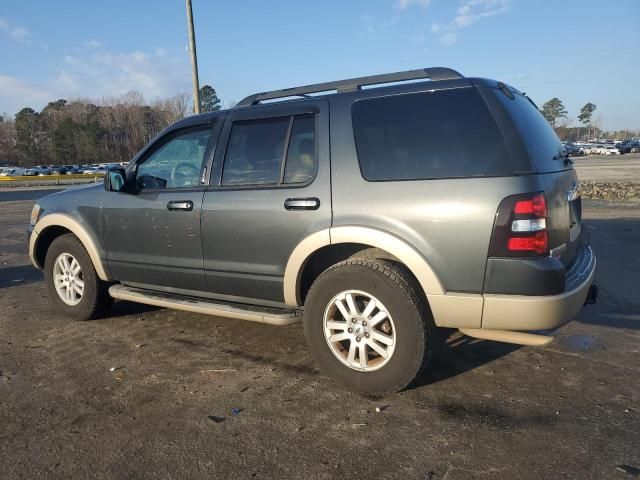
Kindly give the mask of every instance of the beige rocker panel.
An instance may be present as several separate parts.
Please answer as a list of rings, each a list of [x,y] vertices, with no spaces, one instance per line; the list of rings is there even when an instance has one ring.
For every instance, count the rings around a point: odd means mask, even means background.
[[[29,247],[29,256],[33,264],[38,268],[42,269],[43,265],[39,265],[35,257],[35,249],[37,242],[37,237],[47,228],[53,226],[60,226],[65,228],[72,232],[80,241],[87,251],[95,269],[100,279],[104,281],[108,281],[109,277],[103,265],[94,242],[83,226],[68,215],[56,213],[43,216],[36,224],[30,238]]]
[[[390,234],[374,229],[364,227],[345,226],[336,227],[313,234],[303,240],[292,253],[285,269],[284,284],[285,303],[294,306],[300,306],[298,295],[298,289],[301,273],[307,260],[312,253],[323,246],[342,243],[360,243],[385,250],[399,259],[413,272],[425,292],[441,295],[445,293],[439,280],[429,265],[417,251],[400,239]]]

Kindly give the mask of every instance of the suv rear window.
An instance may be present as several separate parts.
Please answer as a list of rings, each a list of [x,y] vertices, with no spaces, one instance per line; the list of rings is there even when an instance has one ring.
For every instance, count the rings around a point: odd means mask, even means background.
[[[559,158],[562,151],[562,143],[549,123],[528,98],[517,92],[513,92],[513,100],[498,90],[496,95],[509,113],[518,131],[528,153],[539,173],[546,173],[564,170],[572,168]]]
[[[352,108],[354,132],[358,156],[363,177],[370,181],[431,179],[482,176],[501,176],[513,174],[513,168],[501,135],[487,107],[477,91],[472,87],[446,90],[397,95],[357,101]]]

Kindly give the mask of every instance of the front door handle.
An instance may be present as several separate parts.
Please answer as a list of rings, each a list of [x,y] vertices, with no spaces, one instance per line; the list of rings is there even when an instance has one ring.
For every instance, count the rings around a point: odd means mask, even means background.
[[[171,211],[181,210],[184,211],[192,211],[194,205],[192,201],[188,200],[184,200],[180,201],[172,201],[168,202],[167,207],[168,210]]]
[[[320,199],[313,197],[307,198],[289,198],[285,200],[284,204],[285,210],[317,210],[320,205]]]

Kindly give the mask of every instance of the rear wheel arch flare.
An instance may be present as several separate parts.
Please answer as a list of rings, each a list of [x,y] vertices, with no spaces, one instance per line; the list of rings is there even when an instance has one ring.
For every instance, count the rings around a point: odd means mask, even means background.
[[[376,250],[376,255],[381,255],[404,266],[418,282],[424,294],[442,294],[446,293],[436,274],[426,260],[410,245],[403,240],[389,233],[368,227],[350,226],[342,226],[329,229],[310,235],[299,244],[291,255],[285,269],[284,284],[284,291],[285,303],[294,306],[302,306],[304,302],[304,295],[309,286],[309,271],[307,267],[318,270],[322,267],[327,268],[334,264],[356,255],[365,250]],[[324,253],[328,253],[328,257],[318,262],[316,258]],[[311,273],[311,280],[316,276],[321,272],[316,271]]]

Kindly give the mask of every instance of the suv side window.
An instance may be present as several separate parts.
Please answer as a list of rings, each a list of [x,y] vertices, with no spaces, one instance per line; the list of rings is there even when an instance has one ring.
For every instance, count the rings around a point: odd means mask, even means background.
[[[162,145],[152,153],[137,167],[137,184],[139,190],[158,189],[169,189],[191,187],[199,185],[200,175],[205,153],[213,127],[209,126],[189,130],[179,134]]]
[[[225,155],[221,185],[274,185],[307,183],[313,178],[316,164],[315,115],[299,115],[264,119],[233,122]]]
[[[352,109],[352,117],[358,157],[363,177],[369,181],[430,179],[481,176],[493,176],[512,175],[514,170],[500,132],[489,110],[478,92],[473,88],[458,88],[448,90],[396,95],[361,100],[354,103]]]
[[[291,133],[287,154],[284,176],[284,184],[306,183],[312,180],[315,172],[316,156],[315,127],[315,115],[304,115],[295,117]]]

